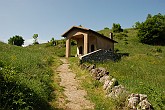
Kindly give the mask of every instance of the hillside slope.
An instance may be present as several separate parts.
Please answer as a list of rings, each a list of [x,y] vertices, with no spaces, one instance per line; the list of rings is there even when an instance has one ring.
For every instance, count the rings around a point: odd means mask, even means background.
[[[59,64],[59,61],[55,55],[55,48],[51,47],[46,47],[42,45],[38,45],[26,47],[21,47],[10,45],[0,42],[0,94],[0,98],[1,102],[0,105],[0,109],[12,109],[16,110],[21,109],[35,109],[39,110],[51,109],[51,105],[50,107],[49,102],[50,101],[52,92],[54,89],[51,78],[53,74],[51,73],[53,73],[50,67],[52,63],[56,66],[60,65]]]
[[[113,63],[114,62],[107,62],[98,64],[98,66],[102,66],[108,69],[112,75],[118,79],[120,83],[124,85],[130,91],[136,93],[140,93],[147,94],[149,98],[155,109],[165,109],[165,72],[165,46],[154,46],[143,44],[138,42],[138,40],[136,36],[137,30],[131,29],[126,29],[121,33],[117,33],[114,35],[114,39],[118,42],[115,46],[115,50],[119,53],[126,54],[130,56],[121,57],[123,58],[117,62]],[[102,30],[100,30],[99,33],[103,34],[107,36],[108,36],[110,31],[112,30],[106,29]]]

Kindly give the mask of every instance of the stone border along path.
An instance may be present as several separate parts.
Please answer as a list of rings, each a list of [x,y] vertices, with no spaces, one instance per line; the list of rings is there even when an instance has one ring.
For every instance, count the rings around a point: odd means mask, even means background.
[[[127,101],[128,105],[125,106],[130,110],[154,110],[153,106],[150,104],[147,98],[147,95],[143,94],[133,93],[129,95],[129,92],[120,84],[118,82],[113,76],[109,74],[109,73],[106,69],[102,67],[96,68],[96,65],[95,64],[91,65],[82,64],[79,66],[83,69],[85,69],[89,71],[91,76],[93,76],[94,79],[99,81],[104,84],[103,87],[104,91],[105,89],[106,95],[106,96],[111,98],[113,99],[117,99],[121,96],[126,99],[124,100]]]
[[[67,59],[63,58],[64,59],[59,59],[64,63],[57,68],[57,72],[58,72],[61,79],[60,86],[63,86],[64,88],[64,95],[66,96],[65,103],[66,103],[64,108],[62,109],[69,110],[81,110],[86,109],[90,110],[94,109],[94,104],[89,101],[90,100],[85,99],[85,97],[87,94],[88,93],[84,90],[80,89],[80,86],[77,79],[75,77],[76,75],[69,69],[69,65]]]

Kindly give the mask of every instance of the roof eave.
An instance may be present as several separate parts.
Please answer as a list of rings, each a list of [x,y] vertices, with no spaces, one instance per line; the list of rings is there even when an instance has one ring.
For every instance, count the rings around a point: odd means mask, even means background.
[[[65,33],[61,35],[61,36],[66,38],[68,33],[75,28],[87,31],[90,31],[95,33],[98,34],[98,35],[103,37],[115,43],[119,43],[118,42],[103,35],[97,32],[90,29],[85,28],[77,26],[72,26],[70,29],[65,32],[63,32]]]

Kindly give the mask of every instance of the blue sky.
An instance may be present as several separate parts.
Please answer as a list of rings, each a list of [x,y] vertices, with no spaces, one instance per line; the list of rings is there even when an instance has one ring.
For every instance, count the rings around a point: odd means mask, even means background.
[[[15,35],[21,35],[25,40],[25,45],[32,43],[33,41],[32,37],[35,33],[39,35],[38,39],[40,43],[49,41],[53,37],[56,39],[62,39],[61,35],[67,30],[74,25],[81,25],[87,28],[98,31],[106,27],[111,28],[113,23],[117,23],[121,24],[122,28],[130,28],[135,22],[140,21],[140,22],[144,21],[149,13],[153,15],[160,13],[165,15],[165,0],[0,0],[0,41],[6,42],[11,37]]]

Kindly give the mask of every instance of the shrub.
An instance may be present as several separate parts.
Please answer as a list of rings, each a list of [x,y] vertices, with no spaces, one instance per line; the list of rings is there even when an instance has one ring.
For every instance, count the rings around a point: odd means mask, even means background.
[[[109,28],[107,27],[103,28],[106,30],[109,30]]]
[[[14,45],[21,46],[24,44],[24,38],[23,40],[22,36],[16,35],[12,37],[8,40],[8,44]]]
[[[71,45],[73,46],[77,44],[75,40],[71,40]]]
[[[112,31],[116,33],[121,32],[123,32],[123,30],[120,25],[121,24],[117,24],[113,23],[112,30]]]
[[[160,14],[158,14],[154,16],[147,19],[146,20],[146,21],[140,24],[138,34],[139,41],[142,43],[144,43],[152,45],[165,45],[165,36],[164,38],[165,34],[165,16]]]

